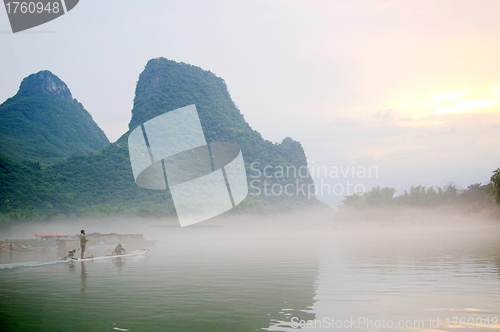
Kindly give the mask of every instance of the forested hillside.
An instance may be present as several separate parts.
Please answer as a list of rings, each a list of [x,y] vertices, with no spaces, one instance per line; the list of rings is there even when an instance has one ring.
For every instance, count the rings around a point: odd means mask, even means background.
[[[85,154],[99,151],[109,143],[107,137],[94,121],[91,116],[76,99],[73,99],[69,89],[59,78],[48,71],[42,71],[24,78],[17,94],[0,105],[0,152],[10,159],[19,162],[27,161],[40,163],[42,166],[55,163],[72,155]]]
[[[166,215],[175,213],[168,190],[148,190],[139,188],[134,181],[129,159],[127,141],[128,135],[135,127],[156,116],[195,103],[207,142],[233,142],[241,147],[249,183],[249,196],[233,211],[260,212],[286,210],[319,203],[307,187],[313,183],[306,171],[299,174],[293,170],[306,170],[307,162],[301,144],[288,137],[280,144],[264,140],[260,134],[251,128],[231,99],[224,81],[210,72],[194,66],[161,58],[149,60],[137,84],[129,131],[116,142],[99,152],[72,156],[53,165],[39,168],[34,158],[11,158],[10,154],[4,152],[0,160],[1,197],[0,208],[4,220],[19,219],[49,219],[94,214],[134,213],[146,215]],[[65,96],[65,89],[52,89],[61,98],[60,102],[71,102]],[[289,174],[263,173],[265,166],[269,170],[289,169]],[[20,98],[47,98],[40,95],[30,96],[23,93]],[[62,140],[51,144],[58,149],[63,144]],[[282,190],[288,184],[288,194]],[[22,121],[13,121],[22,127]],[[80,151],[75,147],[73,151]]]

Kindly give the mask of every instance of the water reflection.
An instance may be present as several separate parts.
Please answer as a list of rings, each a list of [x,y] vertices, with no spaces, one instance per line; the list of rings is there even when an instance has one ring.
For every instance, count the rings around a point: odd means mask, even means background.
[[[120,271],[120,273],[123,269],[123,265],[124,265],[126,260],[125,257],[116,257],[118,258],[113,258],[113,260],[112,260],[114,264],[117,269],[117,271]]]
[[[442,325],[447,317],[500,317],[499,280],[500,258],[499,231],[483,231],[476,234],[471,231],[421,232],[417,230],[396,232],[372,229],[364,231],[311,230],[289,231],[271,229],[267,232],[234,232],[227,234],[221,229],[169,229],[165,231],[167,239],[144,257],[117,258],[87,262],[60,263],[35,268],[0,271],[0,293],[6,299],[0,303],[0,320],[4,318],[11,330],[22,330],[23,324],[39,331],[68,330],[110,330],[115,327],[138,331],[251,331],[259,330],[294,331],[291,322],[331,319],[344,321],[361,317],[374,321],[421,319],[427,328],[440,317],[439,327],[432,325],[433,329],[448,330]],[[87,293],[87,274],[91,276],[91,287]],[[84,311],[85,315],[73,316],[74,311]],[[31,311],[28,304],[35,302],[37,307]],[[23,321],[15,320],[22,311]],[[61,317],[73,317],[68,321],[61,321]],[[119,305],[126,300],[127,306]]]
[[[300,319],[284,320],[271,326],[270,330],[291,331],[301,326],[306,330],[322,331],[334,328],[357,331],[372,329],[387,331],[398,329],[443,329],[448,330],[452,317],[459,317],[477,327],[482,327],[475,322],[486,322],[500,316],[500,299],[494,295],[500,293],[499,273],[500,269],[500,244],[498,240],[498,229],[492,229],[490,233],[472,228],[467,230],[452,229],[445,232],[427,229],[410,232],[392,232],[377,230],[346,232],[332,235],[332,244],[323,246],[312,311],[316,318],[312,321],[300,323]]]
[[[75,265],[73,261],[69,261],[68,264],[68,270],[70,273],[74,273],[76,270],[76,269]]]
[[[85,264],[82,260],[81,265],[81,275],[80,273],[81,279],[81,292],[84,293],[86,292],[87,286],[87,274],[85,266]]]

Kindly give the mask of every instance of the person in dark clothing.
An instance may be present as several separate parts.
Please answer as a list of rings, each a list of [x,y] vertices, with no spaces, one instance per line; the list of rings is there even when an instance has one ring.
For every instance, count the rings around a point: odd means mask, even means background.
[[[119,244],[115,247],[114,251],[117,255],[121,255],[121,254],[125,253],[125,249],[123,248],[121,244]]]

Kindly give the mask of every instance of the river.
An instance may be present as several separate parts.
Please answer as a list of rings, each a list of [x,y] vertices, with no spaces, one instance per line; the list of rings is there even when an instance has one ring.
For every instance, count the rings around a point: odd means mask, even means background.
[[[142,231],[150,239],[158,239],[156,246],[144,256],[84,262],[58,262],[56,252],[3,252],[0,256],[0,331],[287,331],[304,330],[319,331],[344,330],[361,331],[372,330],[453,331],[453,326],[489,330],[500,327],[500,227],[493,224],[479,224],[473,220],[461,224],[373,225],[342,226],[326,223],[307,224],[265,223],[226,220],[182,228],[170,224],[152,223],[142,225]],[[93,224],[93,230],[99,230],[98,224]]]

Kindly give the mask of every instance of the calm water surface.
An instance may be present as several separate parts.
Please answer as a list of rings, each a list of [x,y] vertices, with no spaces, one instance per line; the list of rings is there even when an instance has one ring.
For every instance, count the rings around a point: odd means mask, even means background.
[[[316,228],[271,226],[258,229],[226,225],[222,227],[177,228],[169,227],[150,228],[148,237],[161,239],[146,256],[88,262],[57,262],[57,252],[2,253],[0,257],[0,331],[11,331],[291,331],[300,328],[313,331],[332,330],[416,330],[450,330],[457,317],[474,329],[500,330],[500,228],[496,226],[425,227],[395,228],[391,227],[345,228],[322,226]]]

